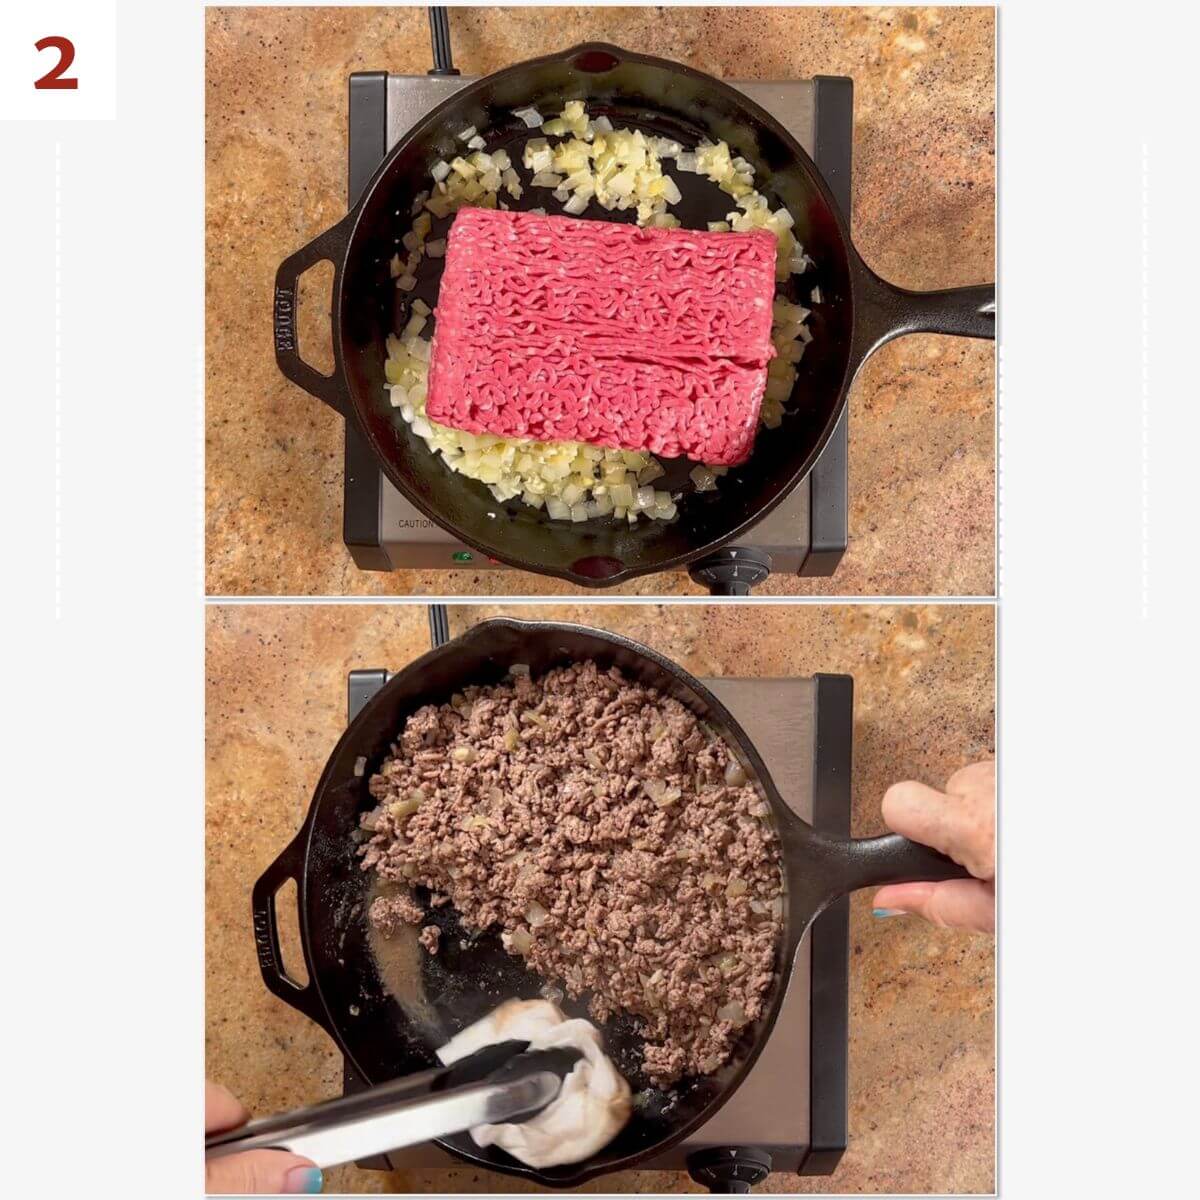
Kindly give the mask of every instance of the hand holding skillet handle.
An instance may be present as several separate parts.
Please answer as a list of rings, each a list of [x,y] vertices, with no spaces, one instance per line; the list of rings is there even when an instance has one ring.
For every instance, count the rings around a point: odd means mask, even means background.
[[[916,913],[937,926],[987,933],[995,932],[995,824],[996,776],[994,760],[968,764],[950,776],[943,791],[912,780],[891,786],[882,800],[884,822],[893,830],[946,853],[967,868],[971,878],[946,881],[923,881],[885,886],[874,899],[876,916]]]

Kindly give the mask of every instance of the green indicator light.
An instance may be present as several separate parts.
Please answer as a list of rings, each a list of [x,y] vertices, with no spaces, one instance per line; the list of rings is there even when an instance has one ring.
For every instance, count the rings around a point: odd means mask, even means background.
[[[472,556],[471,552],[465,551],[453,552],[452,559],[456,562],[463,562],[463,563],[472,561]]]

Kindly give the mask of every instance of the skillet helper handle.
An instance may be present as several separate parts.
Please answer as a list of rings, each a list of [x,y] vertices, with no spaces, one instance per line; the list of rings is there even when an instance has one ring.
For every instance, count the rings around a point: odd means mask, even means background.
[[[858,284],[862,298],[861,315],[855,339],[860,361],[890,340],[903,335],[918,333],[934,333],[985,339],[995,339],[995,284],[991,283],[926,292],[910,291],[887,282],[859,261],[858,268]]]
[[[895,833],[871,838],[851,839],[838,843],[841,870],[839,882],[843,892],[882,885],[913,882],[938,882],[947,880],[971,878],[970,872],[954,860],[929,847]]]
[[[335,267],[334,291],[337,285],[336,273],[348,239],[348,218],[329,229],[283,261],[276,272],[273,314],[273,332],[277,366],[286,377],[345,416],[349,416],[351,401],[338,363],[332,376],[326,376],[303,360],[300,353],[297,325],[298,305],[297,294],[299,277],[320,261],[330,261]]]
[[[266,987],[275,995],[325,1029],[332,1036],[324,1009],[311,978],[307,984],[302,984],[287,974],[280,947],[276,906],[276,894],[289,879],[296,883],[298,899],[304,853],[304,831],[300,832],[257,880],[252,891],[253,926],[259,966]]]

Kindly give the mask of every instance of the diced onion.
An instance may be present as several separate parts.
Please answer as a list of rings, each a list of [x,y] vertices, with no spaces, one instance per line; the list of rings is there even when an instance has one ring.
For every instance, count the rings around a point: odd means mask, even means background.
[[[519,199],[523,190],[520,183],[519,176],[514,168],[508,166],[502,170],[501,180],[506,189],[513,198]]]
[[[458,139],[464,142],[468,142],[475,136],[477,131],[475,126],[471,125],[464,129],[457,134]]]
[[[634,500],[634,489],[628,484],[619,484],[611,487],[610,494],[616,507],[627,509],[633,506]]]
[[[738,1001],[731,1001],[719,1007],[716,1013],[718,1021],[728,1022],[736,1027],[740,1027],[746,1024],[747,1018],[743,1005]]]
[[[644,782],[643,787],[648,796],[657,807],[664,808],[671,806],[681,798],[682,793],[680,788],[675,785],[668,785],[665,781],[653,778],[649,778]]]
[[[748,781],[745,771],[738,760],[731,758],[724,769],[724,780],[727,785],[737,787],[744,786]]]
[[[515,109],[513,115],[519,118],[529,129],[540,127],[543,123],[543,119],[536,109],[529,107],[530,108]]]
[[[446,243],[445,238],[433,241],[427,242],[425,246],[426,254],[431,258],[437,258],[444,257],[446,250]]]
[[[715,490],[717,486],[715,474],[708,468],[702,465],[694,468],[689,474],[697,492],[701,492]]]
[[[533,939],[530,931],[522,926],[518,926],[511,934],[507,933],[501,935],[506,948],[522,956],[527,955],[533,944]]]
[[[537,928],[544,924],[549,917],[549,913],[538,901],[534,900],[529,902],[525,912],[526,918],[532,928]]]

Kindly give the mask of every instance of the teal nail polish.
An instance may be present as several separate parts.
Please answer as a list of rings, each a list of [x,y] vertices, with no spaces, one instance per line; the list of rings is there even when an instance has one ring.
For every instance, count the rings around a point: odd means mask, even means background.
[[[315,1167],[296,1167],[288,1171],[285,1180],[285,1194],[317,1194],[322,1192],[323,1186],[323,1176],[321,1170]]]
[[[877,918],[882,918],[900,915],[907,915],[904,910],[889,909],[883,908],[877,908],[873,910],[873,915]]]

